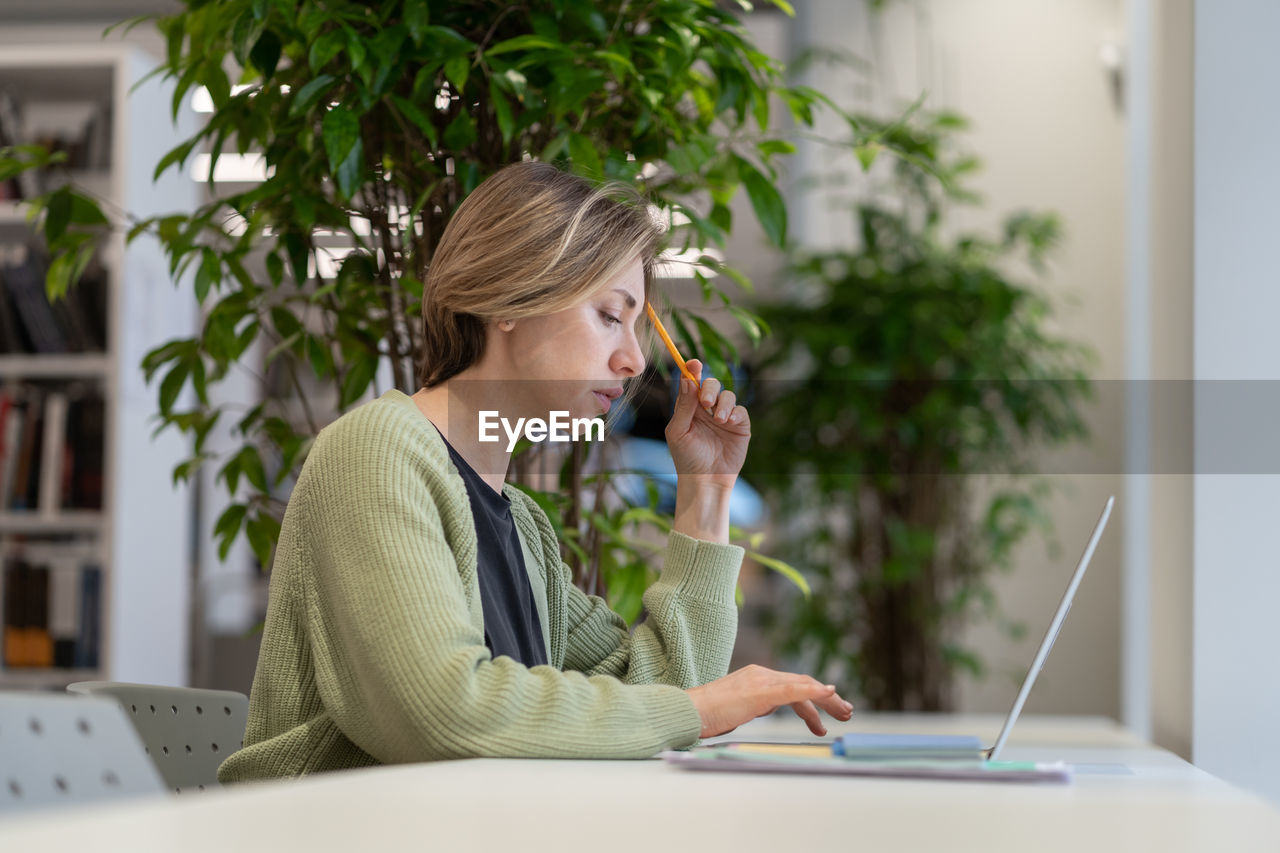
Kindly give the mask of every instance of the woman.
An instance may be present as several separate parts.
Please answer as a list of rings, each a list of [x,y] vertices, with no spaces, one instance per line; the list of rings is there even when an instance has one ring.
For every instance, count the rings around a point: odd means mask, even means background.
[[[660,578],[644,595],[648,618],[632,633],[604,602],[573,587],[548,518],[528,496],[505,484],[509,441],[482,441],[481,412],[496,413],[511,423],[561,410],[574,418],[603,415],[645,364],[635,331],[647,300],[659,233],[646,210],[617,187],[596,188],[549,165],[522,162],[490,177],[460,206],[441,239],[424,290],[422,387],[412,398],[394,390],[338,419],[319,434],[285,510],[244,747],[223,762],[222,781],[281,776],[375,764],[477,756],[639,758],[723,732],[790,703],[816,734],[826,733],[815,706],[846,720],[852,709],[833,689],[810,678],[750,666],[725,677],[736,630],[734,590],[743,550],[728,544],[728,499],[751,435],[748,414],[715,380],[683,382],[666,436],[679,474],[675,520]]]

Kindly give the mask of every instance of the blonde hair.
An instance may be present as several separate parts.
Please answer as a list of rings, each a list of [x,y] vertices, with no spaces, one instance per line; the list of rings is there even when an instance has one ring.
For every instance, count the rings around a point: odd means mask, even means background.
[[[504,167],[479,185],[460,205],[447,226],[432,259],[424,286],[422,305],[422,349],[419,367],[420,387],[434,387],[476,363],[484,354],[486,323],[552,313],[580,303],[638,259],[643,266],[645,295],[648,299],[663,232],[637,191],[619,181],[597,185],[545,163],[523,162]]]

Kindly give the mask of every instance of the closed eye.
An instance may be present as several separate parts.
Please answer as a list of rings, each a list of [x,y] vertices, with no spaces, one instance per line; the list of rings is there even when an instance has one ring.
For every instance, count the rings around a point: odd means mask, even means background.
[[[600,315],[606,325],[621,324],[620,318],[605,311],[599,311]]]

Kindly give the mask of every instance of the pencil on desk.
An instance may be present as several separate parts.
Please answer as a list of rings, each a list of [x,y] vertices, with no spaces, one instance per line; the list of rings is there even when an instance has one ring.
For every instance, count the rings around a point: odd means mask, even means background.
[[[692,381],[700,388],[700,382],[694,378],[653,308],[651,303],[646,302],[646,309],[649,317],[673,358],[682,375]]]

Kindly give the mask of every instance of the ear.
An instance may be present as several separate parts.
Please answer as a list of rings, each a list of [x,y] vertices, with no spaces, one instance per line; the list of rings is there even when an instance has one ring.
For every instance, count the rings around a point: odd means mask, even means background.
[[[506,320],[502,320],[497,322],[498,329],[505,332],[509,332],[515,327],[515,321],[510,319]]]

